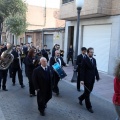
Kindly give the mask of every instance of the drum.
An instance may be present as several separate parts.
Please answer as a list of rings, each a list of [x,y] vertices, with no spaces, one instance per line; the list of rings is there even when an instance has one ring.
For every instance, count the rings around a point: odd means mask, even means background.
[[[61,79],[62,79],[67,76],[67,75],[64,70],[60,67],[59,63],[56,63],[52,66],[53,68],[59,76]]]

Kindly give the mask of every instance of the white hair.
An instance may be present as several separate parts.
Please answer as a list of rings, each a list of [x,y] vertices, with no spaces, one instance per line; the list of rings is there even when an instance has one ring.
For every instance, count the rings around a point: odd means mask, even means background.
[[[56,50],[55,53],[60,52],[59,50]]]
[[[48,60],[44,57],[41,57],[40,59],[40,63],[42,60]]]

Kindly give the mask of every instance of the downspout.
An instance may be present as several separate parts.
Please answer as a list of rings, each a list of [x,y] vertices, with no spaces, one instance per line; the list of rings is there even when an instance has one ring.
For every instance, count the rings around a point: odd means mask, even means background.
[[[44,20],[44,26],[43,24],[44,28],[46,24],[46,0],[45,0],[44,13],[43,12]],[[42,49],[44,45],[44,30],[42,28]]]

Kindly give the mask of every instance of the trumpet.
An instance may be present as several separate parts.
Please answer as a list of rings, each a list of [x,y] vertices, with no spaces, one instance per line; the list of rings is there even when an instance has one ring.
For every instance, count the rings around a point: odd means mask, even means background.
[[[10,53],[13,47],[13,45],[9,43],[7,43],[8,49],[2,53],[0,63],[0,70],[6,70],[10,65],[13,61],[14,57],[11,53],[10,55]]]

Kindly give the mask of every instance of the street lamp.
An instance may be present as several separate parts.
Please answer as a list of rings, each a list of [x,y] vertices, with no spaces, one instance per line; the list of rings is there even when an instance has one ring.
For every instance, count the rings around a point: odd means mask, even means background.
[[[78,52],[78,46],[79,36],[79,32],[80,18],[80,12],[83,6],[84,2],[84,0],[76,0],[77,14],[78,12],[77,19],[77,25],[76,38],[75,52],[74,61],[74,69],[73,76],[71,82],[76,82],[77,80],[77,72],[76,71],[77,67],[76,63]]]

